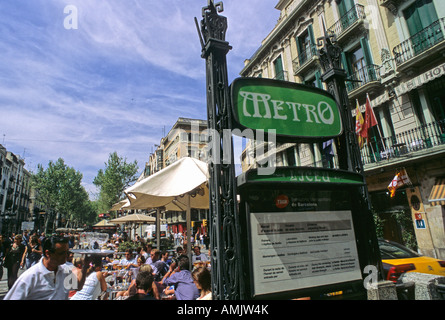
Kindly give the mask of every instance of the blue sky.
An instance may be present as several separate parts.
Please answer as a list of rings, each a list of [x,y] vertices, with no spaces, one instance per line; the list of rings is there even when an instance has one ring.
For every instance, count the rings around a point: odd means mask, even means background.
[[[64,159],[66,164],[84,174],[83,184],[91,194],[96,190],[92,182],[99,169],[103,169],[110,153],[115,151],[129,161],[137,160],[141,171],[154,147],[179,117],[206,119],[205,62],[200,56],[201,47],[194,22],[194,16],[201,20],[201,8],[207,5],[207,0],[179,1],[133,0],[5,0],[0,2],[0,142],[7,150],[25,158],[27,170],[35,171],[38,163],[46,166],[50,160]],[[228,55],[229,81],[237,77],[244,64],[244,60],[252,55],[277,22],[279,11],[274,8],[279,0],[225,0],[223,15],[227,17],[229,25],[226,39],[233,48]],[[77,8],[77,29],[66,29],[65,25],[74,12],[63,12],[67,5]]]

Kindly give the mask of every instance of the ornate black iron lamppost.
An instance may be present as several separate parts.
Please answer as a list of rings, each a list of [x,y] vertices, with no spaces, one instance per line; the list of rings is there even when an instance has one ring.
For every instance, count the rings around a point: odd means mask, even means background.
[[[233,163],[233,142],[230,135],[230,142],[224,141],[227,136],[227,131],[231,132],[232,126],[232,117],[229,100],[229,89],[226,56],[232,47],[224,40],[227,28],[227,18],[218,14],[224,10],[222,2],[215,3],[209,0],[208,5],[202,9],[202,19],[199,27],[195,18],[202,46],[202,58],[206,59],[207,89],[207,104],[209,136],[210,156],[209,170],[210,176],[210,221],[211,225],[210,232],[212,255],[211,259],[212,267],[212,283],[213,299],[218,300],[238,300],[244,298],[243,281],[240,252],[239,219],[237,212],[235,169]]]
[[[338,104],[341,109],[342,121],[344,125],[344,134],[339,137],[337,141],[337,153],[345,156],[339,157],[339,165],[340,169],[351,171],[355,171],[363,175],[364,171],[359,148],[357,141],[346,88],[346,81],[353,81],[347,79],[347,75],[341,64],[341,57],[342,49],[337,45],[335,35],[329,35],[324,27],[324,36],[317,39],[319,50],[317,51],[323,72],[322,77],[322,81],[326,83],[328,92],[334,96]],[[361,199],[356,199],[363,203],[363,207],[369,209],[362,213],[362,217],[358,221],[357,226],[358,232],[367,233],[367,238],[369,243],[362,243],[361,251],[367,258],[370,265],[376,265],[379,270],[381,276],[383,272],[380,260],[380,256],[375,229],[375,226],[371,210],[371,204],[369,200],[369,194],[366,186],[361,189]]]
[[[342,154],[344,150],[348,157],[343,157],[339,159],[339,163],[340,169],[352,170],[363,174],[363,168],[355,135],[355,131],[352,125],[353,122],[349,105],[348,96],[345,83],[347,75],[341,64],[341,57],[342,49],[336,43],[335,36],[328,35],[326,30],[324,30],[324,37],[318,38],[318,45],[320,48],[318,51],[319,60],[323,71],[322,77],[322,81],[326,83],[328,92],[336,98],[337,102],[341,109],[341,113],[343,117],[342,121],[344,125],[345,135],[338,141],[337,148],[341,149],[337,153]]]

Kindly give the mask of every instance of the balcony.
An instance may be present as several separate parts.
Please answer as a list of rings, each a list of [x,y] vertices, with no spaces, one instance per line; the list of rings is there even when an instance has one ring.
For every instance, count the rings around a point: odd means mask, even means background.
[[[312,45],[305,50],[299,53],[296,59],[293,60],[293,63],[294,75],[297,75],[306,72],[318,59],[317,51],[317,47],[314,45]]]
[[[445,49],[445,43],[444,39],[445,31],[445,18],[441,18],[413,36],[394,47],[393,51],[396,64],[399,70],[417,66],[423,63],[421,60],[427,57],[429,61],[434,58],[434,55],[440,56],[441,55],[440,51]]]
[[[445,152],[445,120],[441,120],[414,128],[397,134],[393,137],[387,137],[383,138],[383,142],[375,138],[370,147],[366,147],[361,150],[362,161],[366,170],[373,166],[384,165],[418,157],[421,157],[433,155],[437,152]]]
[[[363,27],[364,23],[363,23],[366,18],[364,7],[365,6],[357,4],[345,14],[335,23],[327,30],[329,34],[332,34],[336,36],[336,40],[340,43],[347,35],[352,33],[352,31],[361,26]]]
[[[380,82],[380,71],[379,73],[380,66],[372,64],[373,65],[368,65],[358,70],[348,77],[346,85],[349,94],[349,98],[353,98],[357,95],[362,93],[365,91],[371,91],[373,87],[380,87],[381,83]]]

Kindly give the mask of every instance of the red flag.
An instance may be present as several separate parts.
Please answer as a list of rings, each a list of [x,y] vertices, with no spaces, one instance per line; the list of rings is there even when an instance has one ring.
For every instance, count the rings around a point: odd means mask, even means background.
[[[356,114],[356,133],[358,140],[358,142],[360,149],[363,148],[364,144],[363,133],[363,128],[364,120],[361,112],[359,106],[358,101],[357,99]]]
[[[362,137],[367,139],[368,137],[368,129],[374,126],[377,125],[377,120],[374,113],[370,102],[369,97],[367,94],[365,115],[363,127],[361,133]]]

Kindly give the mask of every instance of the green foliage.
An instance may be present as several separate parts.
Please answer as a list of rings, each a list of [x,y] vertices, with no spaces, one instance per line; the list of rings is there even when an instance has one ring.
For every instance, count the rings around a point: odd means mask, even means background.
[[[83,176],[80,172],[71,167],[67,166],[61,157],[56,162],[50,161],[46,169],[39,163],[37,173],[33,175],[32,183],[37,190],[37,200],[42,203],[46,207],[53,211],[61,214],[69,221],[83,221],[91,214],[89,197],[87,192],[81,184]]]
[[[397,221],[401,228],[402,237],[405,246],[415,251],[417,251],[417,242],[413,225],[412,217],[410,212],[400,211],[392,214],[392,215]]]
[[[139,242],[127,241],[119,244],[118,251],[120,252],[124,252],[129,249],[133,250],[134,252],[137,248],[137,247],[141,246],[141,243]]]
[[[116,203],[123,198],[123,191],[130,186],[133,182],[137,180],[137,176],[136,176],[138,169],[137,160],[132,163],[128,163],[126,158],[119,157],[117,153],[115,152],[110,154],[104,170],[100,169],[93,182],[99,189],[98,209],[102,212],[106,212]]]
[[[384,238],[384,227],[383,229],[384,224],[384,220],[381,219],[376,212],[373,212],[374,222],[376,229],[376,234],[377,238]]]
[[[403,242],[403,245],[417,252],[417,242],[413,225],[413,222],[410,214],[402,210],[397,212],[392,213],[391,216],[396,220],[398,225],[399,225]],[[374,222],[375,222],[377,238],[384,238],[384,229],[385,219],[381,219],[375,211],[373,215],[374,217]]]

